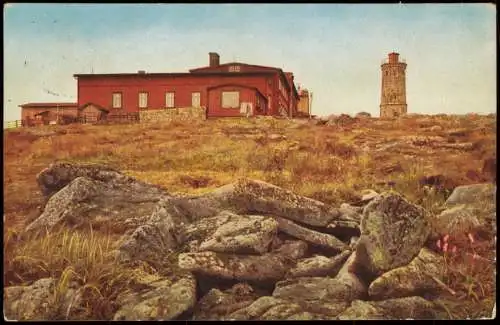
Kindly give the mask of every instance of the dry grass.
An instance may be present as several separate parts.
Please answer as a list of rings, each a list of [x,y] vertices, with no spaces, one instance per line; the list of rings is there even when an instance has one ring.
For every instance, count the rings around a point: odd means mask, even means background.
[[[414,116],[394,121],[370,119],[339,127],[318,126],[273,119],[243,120],[236,119],[216,120],[194,123],[116,125],[104,126],[75,125],[9,130],[4,135],[4,284],[9,285],[27,284],[42,277],[59,278],[62,292],[69,278],[84,286],[85,309],[71,311],[72,317],[82,319],[110,319],[116,310],[114,301],[119,293],[130,290],[136,278],[130,274],[158,274],[147,266],[117,266],[111,253],[118,240],[109,230],[60,230],[41,237],[26,238],[20,234],[26,223],[36,218],[45,201],[36,185],[36,174],[51,162],[64,161],[103,163],[119,169],[136,178],[162,186],[174,193],[199,194],[233,181],[242,176],[269,181],[303,195],[336,205],[357,199],[359,191],[366,188],[382,191],[390,188],[383,184],[394,180],[396,189],[410,200],[423,206],[433,215],[438,212],[448,193],[439,192],[429,195],[418,183],[419,177],[442,174],[462,185],[475,182],[465,177],[469,169],[481,174],[483,159],[494,156],[496,151],[496,116],[471,118],[455,116]],[[467,292],[467,296],[451,297],[444,302],[454,318],[491,313],[494,283],[491,267],[471,268],[466,259],[450,261],[447,284],[458,292]],[[377,147],[410,135],[425,135],[442,136],[455,143],[470,142],[475,145],[468,151],[403,145],[376,151]],[[68,311],[56,311],[53,318],[64,319]],[[396,164],[400,167],[391,172],[386,168]],[[492,248],[485,241],[485,256]],[[283,138],[268,136],[282,134]],[[458,130],[450,135],[450,130]]]

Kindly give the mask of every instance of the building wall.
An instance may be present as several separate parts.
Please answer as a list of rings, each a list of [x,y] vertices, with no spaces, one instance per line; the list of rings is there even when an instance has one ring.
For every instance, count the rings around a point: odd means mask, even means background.
[[[394,117],[406,114],[407,113],[405,72],[407,63],[397,62],[398,61],[382,64],[381,68],[382,72],[382,85],[380,111],[380,117]]]
[[[79,115],[80,116],[78,117],[85,118],[86,121],[90,122],[94,122],[102,119],[106,117],[107,113],[102,111],[94,105],[91,104],[80,110]]]
[[[302,92],[301,96],[300,94],[300,99],[297,106],[297,110],[302,113],[307,114],[309,114],[309,97],[308,92]]]
[[[57,106],[49,105],[47,106],[39,107],[41,106],[33,107],[22,107],[21,114],[21,119],[24,120],[29,119],[29,118],[33,119],[35,115],[44,111],[51,111],[56,112],[58,111]],[[78,113],[77,107],[75,106],[62,106],[58,108],[61,115],[67,115],[76,117]]]
[[[206,118],[206,111],[204,107],[180,107],[178,108],[173,108],[153,110],[143,110],[139,112],[140,120],[141,123],[158,122],[184,121],[205,120]]]
[[[139,112],[139,92],[144,91],[148,92],[148,109],[164,109],[166,105],[165,92],[175,92],[175,107],[188,107],[192,105],[192,92],[201,92],[200,105],[208,107],[208,116],[234,116],[234,112],[221,109],[217,100],[209,99],[209,89],[217,86],[228,85],[243,85],[256,88],[266,97],[272,96],[271,105],[267,111],[269,115],[278,115],[280,102],[288,108],[288,102],[279,96],[278,85],[279,73],[245,76],[236,74],[232,75],[216,76],[201,73],[190,76],[172,77],[143,75],[112,77],[103,76],[97,77],[79,77],[78,82],[78,104],[82,105],[89,102],[97,104],[107,109],[112,109],[112,92],[122,92],[122,111],[127,112]],[[245,89],[240,97],[250,101],[249,94]],[[217,92],[210,93],[217,97]],[[255,98],[253,101],[255,106]]]

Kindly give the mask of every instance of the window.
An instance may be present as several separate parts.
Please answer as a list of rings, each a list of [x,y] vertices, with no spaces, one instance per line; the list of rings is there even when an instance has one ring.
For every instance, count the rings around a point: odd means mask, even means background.
[[[174,108],[175,106],[175,93],[173,92],[166,92],[166,107],[169,108]]]
[[[122,94],[118,92],[112,94],[112,107],[115,108],[122,108]]]
[[[229,72],[240,72],[240,66],[236,65],[232,66],[229,66]]]
[[[148,93],[146,92],[140,92],[139,95],[139,108],[147,108],[148,106]]]
[[[239,92],[237,91],[233,91],[231,92],[222,92],[222,107],[225,108],[239,108]]]
[[[200,92],[193,92],[192,95],[192,106],[195,107],[200,107],[201,96]]]

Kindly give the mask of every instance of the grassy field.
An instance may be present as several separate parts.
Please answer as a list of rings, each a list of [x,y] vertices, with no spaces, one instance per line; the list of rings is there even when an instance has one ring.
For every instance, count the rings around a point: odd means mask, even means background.
[[[420,177],[441,174],[456,185],[478,183],[472,175],[480,177],[484,159],[494,157],[496,152],[496,116],[412,116],[396,121],[365,119],[337,126],[314,125],[303,122],[271,119],[245,119],[212,120],[190,123],[114,125],[110,126],[75,125],[6,130],[4,136],[4,285],[28,284],[39,278],[52,276],[60,279],[55,301],[64,290],[69,278],[79,281],[84,287],[85,309],[71,311],[72,318],[91,319],[110,319],[116,310],[115,299],[121,293],[126,292],[146,278],[158,276],[170,270],[156,270],[150,265],[116,265],[108,253],[117,245],[118,236],[105,227],[98,231],[90,229],[60,229],[42,238],[28,238],[22,235],[22,228],[39,215],[44,202],[36,183],[36,174],[55,161],[64,161],[107,164],[141,180],[160,185],[172,193],[202,193],[231,182],[240,177],[248,177],[268,181],[301,194],[335,205],[356,200],[362,189],[386,190],[385,182],[394,181],[396,189],[411,201],[423,206],[433,214],[437,213],[449,192],[426,193],[418,184]],[[452,319],[490,315],[495,293],[494,264],[467,260],[464,254],[464,258],[449,261],[447,285],[458,293],[442,301]],[[438,148],[429,143],[409,144],[416,137],[426,137],[449,144],[470,143],[469,149]],[[492,241],[478,244],[477,252],[488,258],[494,256]],[[64,319],[69,311],[53,310],[53,318]]]

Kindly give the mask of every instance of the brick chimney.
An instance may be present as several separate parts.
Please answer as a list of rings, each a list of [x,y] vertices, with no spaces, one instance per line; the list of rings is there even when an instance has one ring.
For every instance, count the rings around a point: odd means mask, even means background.
[[[210,52],[209,55],[209,66],[212,67],[218,67],[220,64],[220,58],[218,54],[214,52]]]

